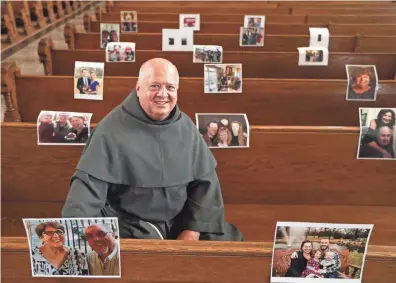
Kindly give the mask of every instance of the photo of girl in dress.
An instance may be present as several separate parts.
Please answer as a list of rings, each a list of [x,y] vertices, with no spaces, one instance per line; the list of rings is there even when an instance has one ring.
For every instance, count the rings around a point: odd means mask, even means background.
[[[348,83],[346,95],[346,100],[353,100],[372,101],[376,101],[376,95],[378,88],[378,78],[376,68],[374,65],[346,65],[346,69],[347,73]]]
[[[396,108],[359,108],[360,118],[360,134],[357,157],[359,159],[376,159],[380,160],[385,159],[396,160]]]
[[[346,224],[314,223],[290,222],[278,222],[275,233],[271,278],[271,282],[307,282],[311,280],[315,282],[334,282],[340,279],[352,282],[361,281],[367,248],[373,226],[374,225]]]
[[[104,63],[87,62],[75,61],[74,83],[75,87],[74,92],[74,98],[77,99],[100,100],[103,100]]]
[[[241,27],[240,30],[240,46],[264,46],[264,28],[255,28],[257,27],[251,28]]]
[[[106,48],[106,62],[135,62],[135,43],[125,42],[116,42],[114,43],[109,43]]]
[[[122,32],[137,32],[137,12],[135,11],[122,11],[120,12],[121,22],[121,26]]]
[[[118,222],[117,218],[65,218],[61,219],[23,219],[28,241],[30,252],[32,275],[34,277],[96,277],[117,278],[121,277],[121,267]]]
[[[244,148],[249,147],[249,142],[250,132],[249,123],[246,114],[204,114],[196,113],[196,124],[198,129],[209,148]]]
[[[52,111],[41,111],[37,121],[37,131],[38,145],[85,145],[90,135],[90,121],[93,113],[60,112]]]
[[[101,48],[106,48],[107,44],[110,42],[119,42],[120,40],[120,25],[118,24],[101,23],[100,26],[101,44]]]

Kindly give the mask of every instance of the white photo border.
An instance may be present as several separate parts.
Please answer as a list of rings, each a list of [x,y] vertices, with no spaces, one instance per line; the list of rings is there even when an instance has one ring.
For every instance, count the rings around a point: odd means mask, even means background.
[[[243,64],[241,63],[204,63],[204,93],[207,94],[242,94],[243,92]],[[236,92],[221,91],[219,92],[205,92],[205,71],[206,65],[223,65],[227,66],[231,65],[235,66],[236,65],[240,66],[241,70],[241,76],[240,81],[241,79],[241,84],[240,91]]]
[[[378,74],[376,69],[376,65],[358,65],[346,64],[345,66],[347,75],[347,79],[346,96],[346,101],[376,101],[377,95],[377,91],[378,93],[380,82],[379,84]],[[362,68],[369,67],[373,67],[375,75],[376,81],[376,86],[375,90],[374,97],[373,99],[349,99],[348,96],[350,84],[350,79],[349,68],[347,67],[364,67]]]
[[[223,47],[219,45],[193,45],[193,63],[202,64],[224,64],[222,63],[223,59]],[[207,48],[219,48],[221,49],[221,53],[220,62],[218,63],[214,63],[200,62],[196,62],[195,58],[196,56],[196,48],[200,48],[198,47]]]
[[[186,29],[190,29],[194,31],[200,31],[200,14],[179,14],[179,29],[186,28]],[[194,17],[196,20],[196,26],[194,27],[184,27],[184,18],[188,18],[186,17]]]

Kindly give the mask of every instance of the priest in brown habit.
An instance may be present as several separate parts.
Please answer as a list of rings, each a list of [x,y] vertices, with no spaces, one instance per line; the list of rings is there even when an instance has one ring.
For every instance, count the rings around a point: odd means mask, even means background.
[[[103,119],[92,132],[71,180],[70,190],[62,211],[62,217],[119,217],[120,238],[195,240],[242,241],[242,235],[238,228],[224,221],[224,207],[220,185],[216,172],[216,161],[193,122],[177,106],[179,79],[177,68],[169,61],[156,57],[144,63],[141,68],[135,90]]]

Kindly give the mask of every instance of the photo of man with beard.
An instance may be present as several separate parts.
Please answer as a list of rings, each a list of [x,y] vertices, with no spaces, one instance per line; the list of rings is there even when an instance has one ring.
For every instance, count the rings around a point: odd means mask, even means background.
[[[93,224],[84,229],[84,238],[92,249],[93,251],[87,255],[88,267],[90,275],[99,276],[120,276],[120,262],[119,247],[113,231],[107,225],[103,224]]]

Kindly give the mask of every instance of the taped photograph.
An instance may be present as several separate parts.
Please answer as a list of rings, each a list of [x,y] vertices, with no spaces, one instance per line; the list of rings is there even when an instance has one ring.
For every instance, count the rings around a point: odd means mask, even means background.
[[[106,48],[106,62],[135,62],[135,43],[127,42],[113,42],[108,44]]]
[[[318,48],[304,47],[300,47],[302,48],[298,48],[299,54],[298,66],[327,66],[328,64],[328,59],[329,53],[327,49],[328,48]]]
[[[304,282],[316,282],[320,283],[329,282],[361,282],[363,274],[365,259],[368,245],[373,227],[371,224],[343,224],[321,223],[289,222],[278,222],[275,232],[273,255],[271,274],[271,282],[291,282],[295,283]]]
[[[118,222],[118,218],[60,218],[52,219],[47,218],[45,219],[23,219],[28,241],[30,252],[32,277],[84,277],[121,278],[121,264],[119,234]]]
[[[250,130],[249,122],[246,114],[228,113],[229,114],[219,113],[196,113],[196,124],[198,129],[209,148],[249,148]]]
[[[124,32],[137,32],[137,12],[135,11],[122,11],[120,12],[121,22],[121,31]]]
[[[242,93],[242,64],[204,64],[204,93]]]
[[[180,29],[185,28],[190,29],[194,31],[199,31],[200,29],[200,14],[180,14],[179,17],[179,27]]]
[[[74,98],[76,99],[99,100],[103,100],[103,94],[104,72],[104,63],[98,62],[87,62],[75,61],[74,80]]]
[[[120,40],[120,26],[119,24],[101,23],[100,26],[101,44],[101,48],[106,48],[106,47],[109,42],[119,42]]]
[[[395,119],[396,108],[359,108],[360,122],[360,135],[358,147],[357,158],[362,159],[393,160],[396,160],[396,130]]]
[[[348,83],[346,94],[346,100],[375,101],[377,93],[378,87],[378,77],[375,65],[346,65],[346,68]]]
[[[249,28],[241,27],[240,30],[240,46],[253,46],[251,47],[258,46],[264,46],[264,28]]]
[[[90,135],[90,124],[92,113],[85,113],[57,111],[46,111],[44,110],[40,112],[37,121],[37,133],[38,145],[85,145]]]
[[[222,63],[223,51],[223,50],[222,46],[202,45],[194,45],[193,48],[193,63]]]
[[[264,28],[265,26],[265,16],[249,15],[245,15],[244,18],[244,27],[247,28]]]

